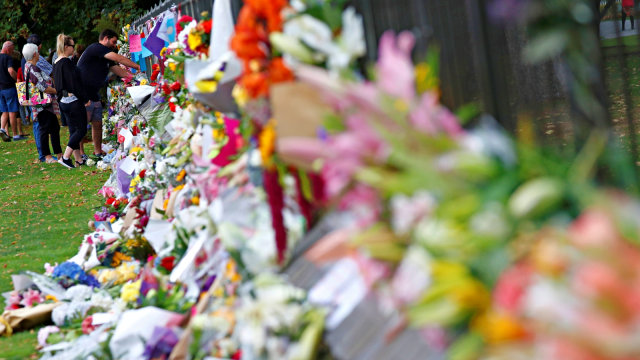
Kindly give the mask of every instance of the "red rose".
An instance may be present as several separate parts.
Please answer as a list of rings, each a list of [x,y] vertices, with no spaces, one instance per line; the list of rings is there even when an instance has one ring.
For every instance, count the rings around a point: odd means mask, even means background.
[[[122,135],[118,135],[118,142],[120,143],[124,143],[125,139],[126,138]]]
[[[169,106],[171,112],[175,112],[176,110],[176,104],[171,102],[170,101]]]
[[[169,85],[165,83],[162,85],[162,89],[165,94],[165,95],[169,95],[171,94],[171,90],[169,86],[167,86]]]
[[[202,26],[205,32],[205,33],[210,34],[211,32],[212,25],[212,21],[211,19],[202,23]]]
[[[134,137],[135,136],[140,133],[140,131],[138,127],[136,126],[135,125],[132,129],[132,133]]]
[[[174,267],[175,257],[173,256],[169,256],[162,259],[160,265],[170,272],[173,268]]]
[[[114,198],[109,198],[106,200],[106,204],[109,205],[113,204],[115,200]]]
[[[170,89],[174,91],[179,91],[181,87],[181,86],[180,82],[176,81],[172,84],[171,83]]]
[[[189,23],[193,20],[193,18],[187,15],[183,15],[178,21],[176,25],[177,34],[178,33],[179,33],[183,30],[183,26],[187,25]]]
[[[241,350],[237,350],[232,356],[231,359],[234,360],[241,360],[242,356],[242,354]]]
[[[146,169],[143,169],[139,174],[138,176],[142,179],[144,178],[146,173]]]

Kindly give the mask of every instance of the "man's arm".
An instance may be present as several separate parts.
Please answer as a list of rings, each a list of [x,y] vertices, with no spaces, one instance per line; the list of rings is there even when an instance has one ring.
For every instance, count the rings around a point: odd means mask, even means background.
[[[136,69],[138,71],[140,71],[140,65],[121,55],[114,52],[110,52],[104,56],[106,59],[119,63],[128,67]],[[114,71],[114,73],[118,74],[118,73]]]
[[[128,71],[124,69],[118,65],[115,65],[110,67],[110,70],[119,77],[123,78],[123,79],[127,78],[131,79],[134,75]]]
[[[8,70],[9,75],[15,80],[17,79],[17,73],[13,67],[9,67]]]

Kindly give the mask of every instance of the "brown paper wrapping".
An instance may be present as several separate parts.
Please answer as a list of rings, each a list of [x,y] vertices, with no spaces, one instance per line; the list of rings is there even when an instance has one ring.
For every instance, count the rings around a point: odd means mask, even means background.
[[[158,212],[157,209],[162,210],[163,210],[164,197],[165,191],[163,190],[158,190],[155,195],[151,208],[150,219],[163,219],[163,215]]]
[[[61,303],[51,303],[49,304],[40,304],[34,307],[28,308],[24,308],[13,310],[7,310],[2,315],[3,320],[0,320],[0,335],[10,336],[12,333],[24,330],[30,329],[36,326],[51,320],[51,311]]]
[[[330,109],[322,98],[319,92],[306,83],[298,82],[289,82],[273,85],[271,88],[271,103],[273,116],[276,121],[276,131],[279,138],[290,137],[316,137],[318,129],[321,126],[326,115],[331,113]]]

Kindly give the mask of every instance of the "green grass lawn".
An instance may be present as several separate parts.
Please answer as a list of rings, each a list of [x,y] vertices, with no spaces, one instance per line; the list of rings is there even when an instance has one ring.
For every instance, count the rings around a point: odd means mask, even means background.
[[[43,264],[47,262],[52,263],[64,261],[76,253],[84,235],[90,231],[87,224],[92,218],[93,211],[101,203],[97,192],[110,173],[86,167],[70,170],[58,164],[46,164],[38,162],[33,136],[29,136],[27,141],[0,143],[0,292],[12,290],[11,275],[24,270],[43,272]],[[20,359],[37,357],[35,349],[37,331],[29,331],[6,338],[0,338],[0,359]],[[68,136],[68,130],[65,126],[61,130],[63,150]],[[24,132],[31,133],[31,128],[27,127]],[[89,145],[86,152],[92,151]],[[4,298],[1,305],[4,309]]]

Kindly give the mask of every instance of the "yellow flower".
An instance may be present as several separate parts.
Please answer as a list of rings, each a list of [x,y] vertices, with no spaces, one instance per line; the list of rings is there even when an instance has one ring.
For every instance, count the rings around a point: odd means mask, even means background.
[[[122,253],[123,252],[116,251],[112,257],[111,266],[115,268],[119,266],[124,261],[130,261],[131,257]]]
[[[135,271],[136,268],[135,265],[131,264],[125,262],[118,266],[115,270],[117,277],[117,283],[123,283],[130,280],[133,280],[136,276],[137,275]]]
[[[97,278],[100,283],[102,284],[106,284],[111,282],[115,283],[117,280],[117,274],[115,270],[110,269],[101,270]]]
[[[176,186],[173,190],[173,192],[175,192],[179,191],[183,189],[185,185],[184,184],[180,184],[182,185]]]
[[[189,33],[187,41],[189,48],[193,50],[197,49],[201,44],[202,46],[202,40],[201,35],[194,31]]]
[[[163,57],[164,57],[168,49],[166,48],[168,47],[163,47],[160,52],[160,56]]]
[[[276,136],[274,120],[270,120],[267,124],[263,129],[259,136],[259,143],[260,151],[263,162],[265,166],[269,165],[271,161],[271,157],[274,151],[275,147],[275,140]]]
[[[191,199],[192,204],[195,205],[199,205],[199,202],[200,200],[198,196],[193,196]]]
[[[55,302],[58,302],[58,299],[54,296],[49,294],[45,296],[45,300],[51,300]]]
[[[246,91],[243,87],[239,85],[235,85],[232,91],[232,95],[239,107],[244,107],[248,101],[249,97],[247,92]]]
[[[121,299],[128,302],[132,302],[137,301],[138,298],[140,294],[141,280],[138,280],[138,281],[130,283],[124,284],[121,290]]]
[[[220,286],[216,286],[216,287],[213,291],[213,296],[220,298],[224,296],[224,289]]]
[[[438,76],[434,73],[432,68],[428,64],[424,63],[421,63],[415,66],[416,84],[417,92],[422,93],[426,91],[437,91],[439,86],[438,81]]]
[[[176,71],[177,65],[174,61],[170,61],[168,64],[169,69],[174,72]]]
[[[145,79],[143,79],[140,81],[140,85],[147,85],[148,83],[149,82]]]
[[[165,199],[163,203],[163,209],[166,210],[168,205],[169,199]]]
[[[186,172],[183,168],[178,174],[176,177],[176,181],[181,182],[184,178],[186,174]]]
[[[489,311],[476,317],[471,324],[472,329],[481,334],[487,343],[494,345],[519,339],[526,336],[526,331],[516,319],[507,313],[500,313],[493,311]]]
[[[452,289],[451,295],[455,302],[459,304],[462,307],[469,309],[485,309],[490,303],[490,294],[483,284],[476,280],[470,277],[468,277],[463,281]]]
[[[237,273],[235,261],[231,260],[231,261],[227,262],[226,266],[225,277],[228,279],[233,282],[238,282],[241,280],[241,276]]]

